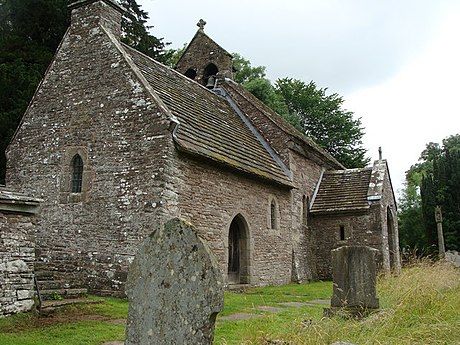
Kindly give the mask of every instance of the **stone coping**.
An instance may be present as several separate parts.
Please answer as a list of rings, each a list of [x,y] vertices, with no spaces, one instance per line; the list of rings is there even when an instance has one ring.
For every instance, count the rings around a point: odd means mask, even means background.
[[[40,203],[44,201],[41,199],[35,198],[0,187],[0,212],[2,211],[18,213],[36,214],[39,213]]]

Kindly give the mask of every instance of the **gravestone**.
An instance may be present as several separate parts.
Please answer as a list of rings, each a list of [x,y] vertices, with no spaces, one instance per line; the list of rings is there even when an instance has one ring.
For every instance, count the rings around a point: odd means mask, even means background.
[[[130,265],[126,287],[129,303],[128,320],[126,334],[126,345],[165,344],[213,344],[214,328],[216,316],[223,308],[223,277],[218,268],[217,262],[206,243],[198,237],[191,225],[178,219],[173,219],[160,226],[142,243],[132,264]]]
[[[379,308],[379,300],[376,296],[377,271],[376,258],[379,252],[377,249],[372,248],[365,246],[345,246],[332,251],[333,281],[333,294],[331,300],[331,309],[325,309],[325,315],[332,315],[339,311],[343,311],[347,315],[358,317],[365,316]]]

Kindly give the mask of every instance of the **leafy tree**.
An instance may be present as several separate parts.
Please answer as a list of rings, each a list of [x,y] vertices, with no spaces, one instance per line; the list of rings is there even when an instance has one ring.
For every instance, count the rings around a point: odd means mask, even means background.
[[[342,108],[344,101],[342,97],[335,93],[330,95],[326,95],[327,88],[318,88],[316,84],[312,81],[307,84],[302,81],[290,78],[276,80],[275,87],[276,93],[281,96],[287,106],[289,112],[297,115],[301,121],[305,134],[313,138],[315,142],[324,148],[346,167],[350,168],[363,167],[368,164],[369,159],[365,157],[366,150],[362,145],[362,138],[364,134],[360,119],[353,119],[353,113]]]
[[[0,0],[0,119],[0,183],[4,183],[4,177],[6,161],[4,151],[18,124],[36,88],[50,61],[57,46],[69,23],[69,18],[66,0]]]
[[[300,131],[302,132],[302,126],[298,117],[294,114],[290,113],[284,101],[281,96],[277,94],[274,87],[268,78],[266,78],[266,68],[262,66],[253,67],[250,61],[244,58],[237,53],[233,53],[233,66],[236,71],[234,74],[233,79],[244,87],[265,104],[284,118]]]
[[[237,83],[244,84],[251,81],[261,79],[266,79],[266,67],[264,66],[253,67],[250,61],[244,58],[238,53],[233,53],[233,66],[236,71],[234,74],[233,78]]]
[[[165,52],[165,57],[162,62],[166,65],[172,68],[174,68],[181,57],[185,51],[187,47],[187,43],[183,43],[185,44],[180,48],[176,49],[166,49]]]

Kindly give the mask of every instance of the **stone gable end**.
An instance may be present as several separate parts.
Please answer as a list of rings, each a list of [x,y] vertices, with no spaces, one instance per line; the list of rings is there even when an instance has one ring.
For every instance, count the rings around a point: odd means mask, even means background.
[[[101,290],[121,290],[126,277],[126,268],[134,252],[134,245],[151,231],[151,224],[168,213],[174,213],[175,198],[168,182],[168,169],[167,158],[174,150],[166,109],[145,85],[111,30],[90,20],[73,22],[67,32],[8,149],[7,182],[16,190],[43,198],[44,215],[41,220],[37,234],[37,269],[52,261],[57,275],[66,276],[70,285],[84,285]],[[81,193],[71,193],[72,159],[78,154],[83,162]],[[88,6],[100,6],[99,2]]]

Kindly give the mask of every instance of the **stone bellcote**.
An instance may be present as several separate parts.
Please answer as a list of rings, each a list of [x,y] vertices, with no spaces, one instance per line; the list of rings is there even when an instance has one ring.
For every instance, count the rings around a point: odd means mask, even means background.
[[[176,65],[175,69],[181,73],[203,85],[208,85],[212,84],[213,77],[218,78],[232,78],[232,55],[210,38],[204,31],[205,21],[201,20],[196,24],[199,28]]]
[[[121,22],[124,9],[114,1],[110,0],[79,0],[72,3],[68,6],[71,11],[71,25],[72,29],[91,29],[100,25],[111,31],[115,35],[118,40],[121,35]]]

